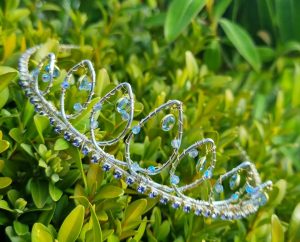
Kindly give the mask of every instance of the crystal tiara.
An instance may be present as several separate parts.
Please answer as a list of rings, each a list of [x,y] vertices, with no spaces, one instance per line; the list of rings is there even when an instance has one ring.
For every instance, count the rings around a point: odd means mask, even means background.
[[[27,50],[19,59],[20,85],[35,108],[36,112],[49,118],[50,122],[56,133],[62,134],[64,138],[80,149],[84,156],[89,156],[92,163],[99,163],[104,171],[111,171],[114,178],[123,180],[139,193],[147,195],[151,198],[157,198],[161,204],[170,203],[174,209],[182,209],[187,213],[192,212],[197,215],[202,215],[206,217],[225,219],[239,219],[256,212],[260,206],[264,205],[268,199],[266,191],[272,187],[272,181],[262,183],[259,175],[253,163],[246,161],[217,178],[213,178],[216,161],[216,147],[213,140],[208,138],[196,142],[179,153],[183,134],[183,114],[182,103],[177,100],[171,100],[158,107],[135,125],[132,126],[134,114],[134,97],[130,84],[125,82],[120,84],[113,88],[101,98],[93,98],[96,84],[96,75],[91,61],[84,59],[66,72],[67,62],[64,58],[64,51],[71,56],[73,50],[79,50],[79,47],[70,45],[59,45],[56,52],[61,58],[61,71],[58,67],[55,53],[45,53],[39,45]],[[137,155],[131,153],[131,147],[139,140],[139,136],[144,135],[149,123],[159,126],[158,129],[168,137],[175,132],[175,136],[166,146],[171,154],[164,157],[166,161],[146,166],[144,160],[137,161]],[[192,167],[196,174],[185,185],[177,171],[177,167],[183,164],[194,164]],[[124,141],[125,149],[123,159],[105,152],[105,147],[110,148],[119,141]],[[117,131],[105,131],[102,127],[111,127],[103,125],[109,119],[107,113],[111,113],[118,125]],[[82,120],[85,116],[86,120],[80,127],[78,119]],[[208,189],[205,196],[202,190],[203,186]],[[191,193],[195,188],[196,192]]]

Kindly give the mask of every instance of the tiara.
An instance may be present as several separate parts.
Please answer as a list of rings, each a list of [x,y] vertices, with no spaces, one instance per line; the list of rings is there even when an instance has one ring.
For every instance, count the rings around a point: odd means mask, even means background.
[[[96,84],[96,75],[91,60],[83,60],[73,66],[66,73],[66,62],[63,53],[68,51],[70,56],[74,50],[79,50],[79,47],[70,45],[59,45],[56,54],[61,56],[61,66],[65,69],[59,70],[55,53],[43,53],[41,46],[36,46],[26,50],[19,60],[20,84],[26,95],[34,106],[36,112],[49,118],[50,123],[56,133],[63,135],[64,139],[70,142],[76,147],[80,148],[83,155],[90,157],[91,163],[98,163],[105,172],[110,171],[115,179],[121,179],[139,193],[158,199],[160,203],[165,204],[170,203],[174,209],[181,209],[185,212],[212,218],[229,219],[237,219],[245,217],[255,212],[268,201],[267,190],[272,188],[272,181],[262,182],[254,164],[249,161],[245,161],[229,171],[215,178],[214,171],[216,160],[216,147],[214,141],[208,138],[198,141],[179,152],[183,135],[183,114],[182,103],[177,100],[170,100],[158,107],[134,125],[134,96],[130,84],[125,82],[114,87],[102,97],[93,98]],[[163,154],[159,159],[165,162],[150,163],[139,159],[138,151],[139,147],[138,143],[142,141],[149,124],[156,125],[157,132],[161,132],[170,140],[164,146],[170,155]],[[183,171],[186,166],[191,166],[196,175],[181,178],[180,173],[176,170],[180,165]],[[110,154],[115,144],[121,141],[125,145],[123,156]],[[113,118],[116,125],[111,125],[109,118]],[[38,62],[33,59],[39,58]],[[131,152],[134,147],[135,152]]]

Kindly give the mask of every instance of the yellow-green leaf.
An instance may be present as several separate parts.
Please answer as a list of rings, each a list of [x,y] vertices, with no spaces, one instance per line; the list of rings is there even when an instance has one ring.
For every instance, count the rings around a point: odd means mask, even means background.
[[[0,140],[0,153],[1,153],[8,149],[9,145],[9,142],[5,140]]]
[[[53,242],[53,238],[51,233],[49,229],[44,225],[41,223],[35,223],[33,226],[31,234],[31,241],[34,242]]]
[[[123,228],[125,231],[125,228],[130,226],[130,224],[135,222],[142,218],[141,217],[141,216],[144,212],[146,208],[147,204],[147,200],[145,199],[140,199],[133,202],[129,205],[125,211],[125,216],[123,222]]]
[[[283,227],[280,222],[280,221],[276,215],[274,214],[273,213],[271,221],[272,227],[272,242],[284,242],[284,234]]]
[[[288,232],[288,236],[289,240],[287,241],[300,241],[300,203],[298,203],[293,212],[291,217],[290,224]]]
[[[9,186],[12,182],[12,179],[9,177],[0,177],[0,189],[2,189]]]
[[[124,190],[122,188],[112,185],[109,184],[102,186],[97,194],[95,198],[95,201],[102,199],[106,199],[118,197],[124,194]]]
[[[42,142],[44,143],[43,131],[48,127],[49,123],[48,118],[44,116],[39,115],[35,115],[34,118],[34,122],[40,138],[41,138]]]
[[[16,69],[6,66],[0,66],[0,92],[6,88],[10,82],[14,81],[17,77],[18,75],[18,71]]]
[[[65,150],[69,148],[69,144],[66,140],[62,138],[58,138],[55,143],[54,146],[54,150],[58,151],[63,150]]]
[[[59,242],[75,242],[78,237],[80,233],[83,224],[84,218],[85,209],[83,205],[78,205],[77,207],[72,210],[70,214],[66,217],[58,232],[58,237],[57,237]]]

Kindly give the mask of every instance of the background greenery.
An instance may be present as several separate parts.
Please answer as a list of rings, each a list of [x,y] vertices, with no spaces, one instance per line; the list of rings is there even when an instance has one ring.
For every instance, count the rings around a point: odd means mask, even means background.
[[[48,1],[26,0],[1,0],[0,17],[0,131],[0,241],[61,241],[140,241],[300,241],[300,146],[300,54],[300,2],[296,0],[189,0],[147,0],[119,0],[58,0]],[[244,160],[234,143],[239,142],[257,166],[263,180],[271,179],[275,184],[268,204],[247,219],[235,221],[216,221],[173,210],[168,206],[156,205],[156,201],[139,196],[122,182],[113,180],[110,175],[104,175],[98,166],[89,164],[89,159],[83,159],[78,151],[53,132],[45,118],[35,114],[32,107],[17,84],[17,63],[21,53],[29,47],[46,42],[45,49],[57,42],[93,46],[92,58],[101,85],[97,87],[99,96],[120,82],[126,81],[131,84],[140,108],[134,120],[138,120],[168,99],[178,99],[184,101],[185,125],[183,147],[202,137],[213,137],[217,144],[218,160],[216,173],[220,174]],[[160,137],[146,137],[142,151],[143,159],[155,161],[157,152],[160,148]],[[110,151],[115,155],[122,156],[124,146],[122,141]],[[78,58],[87,58],[88,52]]]

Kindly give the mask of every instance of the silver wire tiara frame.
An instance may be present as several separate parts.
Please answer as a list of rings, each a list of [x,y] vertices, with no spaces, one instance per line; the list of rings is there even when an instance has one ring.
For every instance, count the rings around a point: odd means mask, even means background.
[[[259,175],[253,163],[246,161],[222,175],[217,179],[212,179],[216,161],[216,147],[212,139],[208,138],[196,142],[179,153],[183,131],[183,116],[182,103],[177,100],[171,100],[158,107],[144,118],[136,125],[132,127],[134,107],[134,99],[130,83],[121,83],[101,98],[93,107],[89,117],[90,127],[90,138],[80,132],[69,122],[78,116],[91,102],[94,92],[96,76],[92,63],[88,60],[83,60],[71,68],[67,73],[61,84],[60,107],[56,108],[52,103],[45,99],[60,71],[56,62],[56,57],[54,53],[50,53],[41,59],[35,68],[29,71],[29,63],[32,57],[42,46],[36,46],[27,50],[19,59],[20,85],[31,102],[35,107],[36,112],[49,118],[50,124],[54,127],[54,131],[62,135],[76,147],[80,147],[83,155],[91,154],[91,163],[99,163],[104,171],[111,171],[116,179],[124,179],[128,185],[135,189],[139,193],[147,195],[152,198],[158,198],[161,204],[170,203],[175,210],[181,208],[184,212],[219,219],[239,219],[257,211],[259,207],[265,204],[268,199],[266,192],[272,185],[271,181],[262,183]],[[178,130],[177,135],[170,144],[174,150],[165,163],[158,167],[151,166],[146,169],[141,167],[138,162],[132,161],[130,153],[130,144],[132,139],[139,134],[146,122],[154,117],[160,112],[169,108],[178,111]],[[123,89],[128,93],[117,102],[117,109],[123,120],[127,122],[125,127],[118,136],[109,140],[96,141],[95,130],[98,124],[95,115],[99,112],[106,101],[118,91]],[[184,157],[189,156],[195,158],[200,155],[197,149],[206,145],[211,155],[211,162],[207,168],[203,170],[203,175],[188,184],[179,186],[180,179],[175,173],[177,167]],[[65,107],[65,93],[72,83],[71,78],[72,74],[83,67],[90,77],[89,81],[80,79],[80,88],[88,91],[88,97],[83,104],[74,103],[74,108],[77,112],[73,114],[66,114]],[[207,200],[201,200],[190,197],[185,194],[189,190],[198,187],[206,180],[211,181],[209,196]],[[118,159],[104,151],[104,147],[114,144],[121,139],[125,139],[125,161]],[[169,172],[169,185],[157,183],[150,177],[161,173],[166,168]],[[162,119],[162,130],[169,131],[175,124],[175,115],[169,114]],[[229,180],[229,186],[231,190],[235,190],[232,195],[226,198],[215,200],[215,194],[221,194],[225,191],[223,184],[225,180]],[[69,51],[80,47],[69,45],[59,45],[58,52]],[[246,172],[244,186],[234,189],[239,185],[241,172]],[[42,92],[39,88],[40,78],[47,85]],[[199,156],[198,168],[202,169],[205,159]]]

